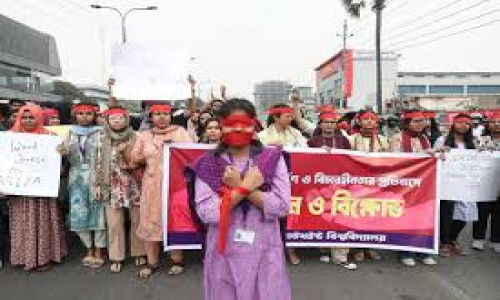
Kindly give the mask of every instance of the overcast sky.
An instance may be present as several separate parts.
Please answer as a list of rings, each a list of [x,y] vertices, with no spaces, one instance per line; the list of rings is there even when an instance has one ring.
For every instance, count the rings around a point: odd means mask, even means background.
[[[128,40],[141,43],[153,41],[188,49],[197,60],[197,68],[204,78],[197,79],[226,83],[230,94],[251,97],[253,85],[262,80],[287,80],[296,85],[314,85],[315,79],[313,69],[341,48],[341,38],[336,35],[342,32],[342,22],[346,16],[339,0],[147,0],[141,1],[107,0],[0,0],[1,13],[27,25],[55,36],[63,69],[63,77],[75,83],[89,83],[105,85],[111,45],[120,41],[119,17],[115,12],[89,9],[90,3],[115,6],[122,9],[138,6],[157,5],[160,10],[151,12],[133,12],[127,20]],[[388,0],[388,6],[384,14],[384,50],[398,49],[401,56],[400,71],[500,71],[500,22],[425,45],[403,49],[399,49],[500,19],[500,0]],[[374,17],[372,12],[366,8],[360,21],[349,19],[350,32],[356,33],[348,42],[348,47],[359,49],[374,49]],[[454,6],[435,11],[454,1]],[[482,18],[471,19],[484,13]]]

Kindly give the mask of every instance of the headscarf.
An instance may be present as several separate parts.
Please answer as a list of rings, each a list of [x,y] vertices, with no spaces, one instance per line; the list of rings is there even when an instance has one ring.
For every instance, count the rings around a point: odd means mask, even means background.
[[[30,105],[25,105],[20,108],[16,117],[14,124],[11,129],[12,132],[19,132],[37,134],[51,134],[51,132],[44,128],[43,116],[41,107],[37,105],[29,104]],[[22,125],[22,115],[26,112],[30,113],[35,117],[36,127],[32,130],[25,130]]]
[[[124,152],[130,151],[136,139],[136,134],[130,125],[128,112],[124,109],[111,109],[104,113],[104,115],[108,116],[112,114],[121,114],[125,117],[127,126],[121,131],[114,131],[109,125],[109,118],[106,118],[106,124],[103,129],[101,157],[100,163],[101,161],[100,171],[98,175],[98,183],[101,187],[102,200],[105,202],[109,202],[110,195],[111,191],[110,187],[112,148],[127,142],[127,147]]]

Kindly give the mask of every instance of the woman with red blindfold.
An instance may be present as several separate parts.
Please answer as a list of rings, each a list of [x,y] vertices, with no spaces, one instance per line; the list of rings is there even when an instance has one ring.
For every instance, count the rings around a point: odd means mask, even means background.
[[[391,137],[389,145],[389,151],[394,152],[421,153],[433,153],[429,139],[424,133],[427,123],[426,117],[422,111],[411,110],[406,112],[402,115],[403,123],[403,129],[401,133],[396,134]],[[401,252],[401,263],[410,267],[416,266],[416,259],[417,253],[409,252]],[[436,260],[430,255],[422,255],[422,263],[426,265],[433,265],[437,264]]]
[[[473,239],[472,247],[476,250],[484,250],[486,232],[488,225],[488,219],[491,218],[490,231],[490,245],[496,253],[500,253],[500,196],[497,201],[491,202],[481,202],[477,203],[479,216],[477,221],[473,224]],[[489,151],[500,151],[500,109],[491,114],[487,121],[485,130],[482,136],[479,137],[477,143],[479,145],[479,149]]]
[[[23,266],[25,271],[34,270],[42,271],[47,269],[52,262],[60,263],[67,253],[64,230],[58,199],[34,197],[15,196],[9,198],[9,214],[10,226],[11,248],[10,260],[12,265],[19,266]],[[33,105],[25,105],[20,108],[17,115],[17,118],[11,131],[14,132],[30,134],[52,134],[44,128],[42,110],[39,106]]]
[[[163,240],[163,236],[162,215],[163,211],[162,204],[162,176],[163,148],[165,143],[180,142],[192,142],[190,135],[185,129],[179,126],[171,124],[171,109],[169,105],[159,104],[150,106],[149,115],[152,125],[152,129],[142,132],[138,135],[137,140],[131,152],[131,161],[134,166],[145,166],[145,176],[143,177],[140,204],[139,224],[137,231],[138,236],[144,241],[147,257],[147,265],[140,270],[139,275],[142,278],[148,278],[155,272],[158,267],[160,249],[160,245]],[[171,251],[172,266],[168,274],[177,275],[182,273],[184,269],[182,251]]]
[[[478,220],[477,204],[472,202],[451,201],[444,199],[440,199],[440,235],[441,245],[439,251],[439,255],[443,257],[448,257],[454,254],[459,255],[465,255],[466,253],[462,246],[458,242],[458,238],[462,230],[465,226],[467,222]],[[472,126],[472,118],[466,114],[459,114],[453,118],[453,122],[450,130],[447,136],[438,138],[434,148],[441,151],[446,151],[453,148],[458,149],[476,149],[474,141]]]
[[[128,110],[118,106],[111,107],[103,113],[106,123],[103,130],[99,133],[96,163],[99,171],[94,182],[94,188],[97,192],[98,201],[105,204],[106,219],[108,234],[108,253],[111,263],[111,272],[116,273],[121,272],[126,253],[126,244],[125,213],[129,213],[131,222],[130,235],[130,252],[137,266],[146,264],[144,245],[137,235],[137,230],[139,217],[140,187],[132,172],[130,165],[130,151],[136,140],[137,135],[130,125]]]
[[[279,148],[263,148],[259,141],[254,140],[256,110],[249,101],[242,99],[232,99],[224,103],[220,111],[223,136],[222,141],[217,149],[206,154],[196,162],[193,168],[196,176],[195,183],[195,204],[197,214],[207,228],[204,265],[204,300],[250,299],[255,300],[273,299],[280,300],[292,299],[284,255],[284,245],[280,229],[280,219],[286,217],[290,208],[291,186],[285,161]]]
[[[95,103],[80,103],[73,106],[72,111],[72,115],[76,124],[71,127],[62,148],[60,149],[62,154],[67,155],[68,162],[70,166],[69,175],[68,187],[70,207],[70,230],[77,233],[87,250],[87,254],[82,260],[82,265],[88,267],[96,268],[100,267],[104,264],[103,251],[107,245],[106,229],[104,207],[98,200],[96,196],[97,191],[94,188],[95,176],[98,172],[96,161],[100,127],[96,125],[96,114],[100,108]]]

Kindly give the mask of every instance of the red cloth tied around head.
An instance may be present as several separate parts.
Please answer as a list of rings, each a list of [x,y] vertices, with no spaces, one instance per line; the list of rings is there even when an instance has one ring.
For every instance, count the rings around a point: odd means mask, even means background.
[[[45,108],[47,109],[43,109],[42,112],[44,123],[44,125],[48,125],[50,120],[50,118],[55,117],[59,117],[59,112],[57,109],[49,108]]]
[[[154,104],[156,105],[152,105],[149,109],[149,112],[152,113],[156,113],[160,112],[169,113],[171,112],[171,108],[169,105],[165,104]]]
[[[96,112],[99,110],[97,106],[96,105],[86,104],[77,104],[73,106],[73,110],[75,113],[82,112]]]
[[[51,134],[51,132],[44,128],[42,108],[37,105],[23,105],[19,110],[15,121],[13,126],[11,130],[13,132],[20,132],[36,134]],[[34,129],[28,130],[25,129],[22,124],[22,117],[25,112],[29,112],[35,119],[36,125]]]
[[[453,123],[466,123],[471,124],[473,120],[472,117],[471,117],[467,115],[459,115],[453,118]]]
[[[403,114],[402,118],[405,119],[424,119],[426,118],[423,112],[419,111],[415,111],[413,112],[407,112]]]
[[[335,108],[333,106],[329,105],[320,105],[322,106],[317,106],[316,110],[320,113],[335,112]]]
[[[334,119],[339,119],[340,117],[340,115],[338,113],[334,112],[323,112],[325,113],[321,113],[319,117],[321,119],[319,120]]]
[[[268,115],[274,116],[276,115],[287,114],[287,113],[291,114],[292,112],[292,108],[288,107],[275,107],[277,108],[272,108],[267,111]]]
[[[437,113],[436,112],[428,111],[427,112],[423,112],[424,117],[428,119],[435,119],[437,117]]]
[[[368,119],[372,119],[378,122],[379,118],[378,115],[371,111],[368,111],[363,113],[358,116],[359,120]]]
[[[219,254],[224,255],[226,247],[229,228],[230,215],[232,207],[232,203],[231,196],[232,191],[228,186],[223,186],[221,193],[220,214],[219,227],[218,246],[218,250]]]
[[[103,113],[105,116],[118,115],[124,115],[124,116],[128,114],[128,111],[126,109],[122,108],[112,108],[107,110]]]
[[[221,119],[221,125],[227,127],[235,127],[239,125],[243,127],[247,127],[254,126],[256,123],[255,119],[250,117],[246,114],[234,114],[232,115],[231,115],[226,118]]]
[[[489,116],[489,120],[500,120],[500,111],[495,111]]]

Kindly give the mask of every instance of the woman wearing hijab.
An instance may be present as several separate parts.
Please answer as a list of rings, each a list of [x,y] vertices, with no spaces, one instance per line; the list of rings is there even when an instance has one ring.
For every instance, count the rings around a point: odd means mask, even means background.
[[[146,264],[144,245],[137,235],[137,230],[139,218],[140,186],[131,172],[130,163],[130,152],[136,140],[136,134],[130,125],[128,110],[118,106],[108,109],[104,114],[106,123],[99,137],[96,166],[98,171],[94,188],[98,191],[99,199],[105,206],[108,235],[108,253],[111,264],[111,272],[116,273],[121,272],[126,255],[126,241],[125,212],[129,213],[131,222],[130,233],[130,252],[137,267]]]
[[[162,215],[163,213],[162,202],[163,152],[164,143],[181,142],[192,142],[190,135],[185,129],[179,126],[171,124],[171,107],[168,105],[158,104],[150,107],[149,111],[149,115],[152,125],[151,129],[140,133],[134,146],[131,153],[131,161],[134,166],[145,166],[145,171],[142,185],[140,205],[139,223],[137,231],[137,235],[144,241],[147,258],[147,264],[139,271],[139,278],[148,278],[157,270],[158,266],[160,250],[160,245],[163,240],[163,232]],[[178,250],[171,252],[172,265],[169,274],[176,275],[183,273],[184,269],[182,251]]]
[[[56,198],[27,197],[21,196],[13,196],[9,198],[9,211],[11,246],[10,260],[12,265],[19,266],[23,266],[26,271],[34,270],[43,271],[49,268],[51,263],[60,263],[67,254],[67,251],[62,220],[58,202]],[[43,121],[42,110],[39,106],[33,105],[24,105],[19,111],[15,122],[11,130],[13,132],[31,134],[41,134],[50,135],[51,133],[43,127]]]
[[[102,251],[106,248],[107,243],[104,206],[97,198],[98,195],[93,184],[96,180],[98,170],[96,165],[97,151],[99,140],[99,132],[102,128],[96,125],[96,116],[98,109],[97,105],[90,103],[80,103],[73,106],[72,113],[76,124],[71,126],[63,147],[62,152],[68,155],[68,161],[70,166],[68,188],[70,203],[70,230],[77,233],[87,250],[87,254],[82,260],[82,265],[88,267],[96,268],[101,267],[104,263],[103,255]]]
[[[204,300],[235,300],[239,299],[258,300],[270,299],[279,300],[290,300],[291,294],[284,254],[284,249],[279,220],[288,214],[290,207],[290,195],[291,189],[288,171],[280,148],[272,148],[264,149],[259,141],[254,140],[256,111],[252,104],[245,99],[231,99],[224,103],[220,111],[223,138],[221,143],[217,149],[206,154],[195,163],[194,170],[196,175],[195,188],[196,211],[201,220],[207,225],[207,234],[205,246],[204,271]]]
[[[430,141],[424,132],[427,122],[424,113],[420,111],[407,111],[402,116],[404,128],[401,133],[394,134],[390,140],[389,148],[390,152],[422,153],[428,153],[432,152]],[[401,252],[401,263],[410,267],[416,266],[416,260],[415,262],[416,253],[410,252]],[[433,256],[427,254],[422,256],[422,263],[426,265],[436,265],[437,263]]]

